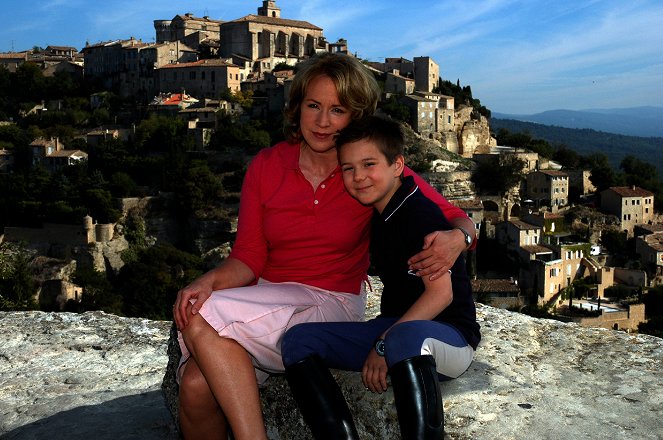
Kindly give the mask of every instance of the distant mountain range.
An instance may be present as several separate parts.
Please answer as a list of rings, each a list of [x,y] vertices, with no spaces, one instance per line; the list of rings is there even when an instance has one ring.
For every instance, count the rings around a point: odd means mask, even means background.
[[[490,122],[491,131],[496,132],[501,128],[506,129],[513,133],[527,133],[535,139],[543,139],[553,146],[565,145],[580,154],[585,156],[595,153],[601,153],[606,155],[612,167],[617,170],[624,156],[630,155],[655,166],[658,172],[659,178],[663,178],[663,137],[642,137],[630,136],[591,129],[575,129],[530,122],[525,122],[512,119],[499,119],[494,112]]]
[[[492,111],[492,117],[498,119],[508,119],[526,122],[530,122],[553,126],[578,129],[588,129],[631,136],[648,137],[663,137],[663,107],[643,106],[644,107],[604,109],[570,110],[552,110],[530,115],[505,114]]]

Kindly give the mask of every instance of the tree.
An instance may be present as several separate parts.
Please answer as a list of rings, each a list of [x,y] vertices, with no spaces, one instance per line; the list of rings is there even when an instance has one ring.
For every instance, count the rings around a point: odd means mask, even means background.
[[[179,289],[183,287],[202,273],[202,264],[200,258],[177,249],[170,245],[159,244],[138,251],[138,259],[123,266],[117,278],[115,285],[116,289],[122,295],[124,304],[123,311],[127,316],[142,317],[150,319],[165,320],[172,318],[171,306]]]
[[[30,255],[23,247],[10,244],[2,245],[0,252],[0,310],[28,310],[37,308],[34,298],[36,291],[36,287],[29,264],[31,259]]]
[[[610,164],[606,155],[602,153],[595,153],[588,156],[587,160],[591,170],[590,180],[599,192],[608,188],[615,186],[619,183],[619,179]]]
[[[647,162],[641,160],[633,156],[628,155],[621,161],[620,168],[624,171],[626,184],[638,186],[647,189],[651,190],[655,188],[659,182],[657,170],[655,166]]]
[[[410,122],[410,109],[405,105],[399,102],[398,98],[394,95],[391,95],[387,100],[381,107],[381,110],[385,112],[388,115],[397,120],[405,122]]]
[[[523,160],[514,155],[505,155],[500,158],[500,162],[498,166],[489,161],[480,162],[472,174],[471,179],[481,192],[492,194],[503,193],[518,185],[523,176],[523,170],[526,164]]]
[[[74,283],[83,288],[83,293],[80,304],[70,300],[65,306],[66,311],[79,312],[97,310],[101,310],[105,312],[120,315],[122,310],[122,297],[115,292],[105,273],[89,268],[82,268],[78,267],[72,279]]]

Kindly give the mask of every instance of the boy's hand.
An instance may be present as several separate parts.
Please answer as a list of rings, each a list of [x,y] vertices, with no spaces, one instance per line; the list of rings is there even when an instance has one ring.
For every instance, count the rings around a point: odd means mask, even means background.
[[[362,380],[365,386],[371,391],[377,393],[381,393],[387,390],[387,382],[386,378],[388,369],[385,359],[377,354],[374,350],[371,350],[366,360],[362,370]]]

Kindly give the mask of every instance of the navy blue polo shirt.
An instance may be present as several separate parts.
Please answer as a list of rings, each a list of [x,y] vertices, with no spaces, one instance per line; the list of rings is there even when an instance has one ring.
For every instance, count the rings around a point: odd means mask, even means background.
[[[375,210],[372,218],[370,247],[371,261],[384,285],[381,301],[381,317],[401,317],[421,295],[426,290],[421,277],[409,274],[407,260],[422,249],[425,235],[435,231],[452,229],[439,207],[429,199],[423,195],[411,176],[404,179],[382,213]],[[451,269],[452,275],[453,300],[449,306],[433,319],[451,324],[460,331],[471,346],[476,349],[480,339],[479,325],[476,321],[476,312],[469,279],[466,272],[464,255],[460,255]]]

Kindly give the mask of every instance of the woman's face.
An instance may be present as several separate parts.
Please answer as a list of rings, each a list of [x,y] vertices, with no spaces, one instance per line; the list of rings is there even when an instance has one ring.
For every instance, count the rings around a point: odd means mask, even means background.
[[[318,76],[309,83],[301,105],[300,126],[302,135],[308,146],[315,152],[326,152],[335,148],[334,139],[339,131],[348,125],[351,120],[351,111],[340,104],[336,88],[332,80],[326,76]]]

